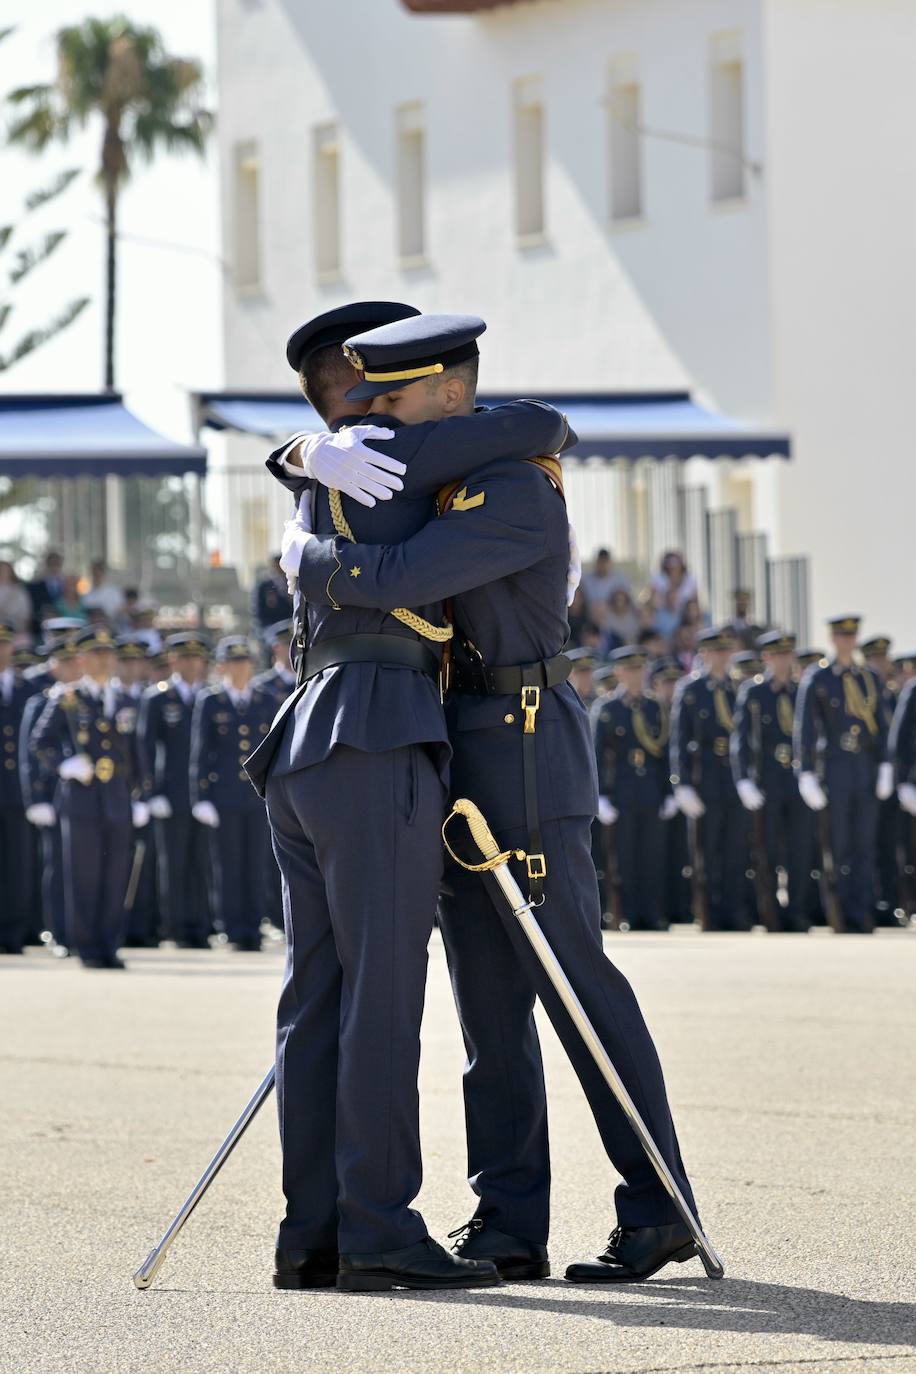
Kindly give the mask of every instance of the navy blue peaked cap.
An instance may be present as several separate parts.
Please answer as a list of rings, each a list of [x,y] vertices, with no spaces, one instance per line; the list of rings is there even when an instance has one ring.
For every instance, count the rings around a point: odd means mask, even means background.
[[[779,630],[774,630],[761,635],[756,641],[758,649],[776,653],[793,652],[796,646],[796,635]]]
[[[420,315],[349,336],[344,345],[344,353],[353,366],[363,372],[363,380],[346,393],[349,400],[367,399],[393,391],[422,378],[434,375],[478,355],[477,339],[486,329],[486,323],[476,315]]]
[[[321,314],[297,328],[288,340],[286,354],[290,367],[298,373],[309,356],[314,352],[326,346],[343,344],[350,336],[420,314],[415,307],[400,302],[376,301],[364,301],[349,304]]]
[[[251,646],[246,636],[240,635],[229,635],[220,639],[217,645],[215,655],[217,663],[242,660],[250,660],[253,656]]]

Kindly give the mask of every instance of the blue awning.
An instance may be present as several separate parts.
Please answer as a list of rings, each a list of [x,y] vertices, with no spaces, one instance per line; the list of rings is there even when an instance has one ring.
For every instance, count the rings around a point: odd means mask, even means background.
[[[790,457],[791,443],[787,433],[759,428],[701,406],[686,392],[646,393],[626,394],[551,394],[539,396],[565,413],[580,442],[564,456],[628,460],[703,457],[707,458]],[[198,399],[201,423],[218,430],[228,429],[271,439],[284,437],[298,430],[316,432],[325,427],[308,402],[292,393],[225,393],[203,393]],[[514,398],[507,395],[482,395],[479,399],[482,405],[498,405]]]
[[[151,430],[127,409],[119,394],[48,395],[0,394],[0,475],[12,477],[145,476],[167,476],[206,472],[206,451],[202,447],[179,444]]]

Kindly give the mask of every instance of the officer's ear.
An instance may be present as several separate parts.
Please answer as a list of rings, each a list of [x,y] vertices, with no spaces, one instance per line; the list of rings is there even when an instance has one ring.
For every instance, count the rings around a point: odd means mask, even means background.
[[[468,409],[467,402],[467,386],[458,376],[449,376],[443,381],[441,391],[441,400],[444,413],[450,415],[465,413]]]

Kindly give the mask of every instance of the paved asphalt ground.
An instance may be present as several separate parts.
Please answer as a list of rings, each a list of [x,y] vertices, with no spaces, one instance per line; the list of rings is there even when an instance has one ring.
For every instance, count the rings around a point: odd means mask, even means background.
[[[612,1177],[577,1085],[548,1026],[544,1029],[554,1160],[553,1279],[469,1294],[367,1295],[277,1293],[270,1286],[272,1242],[280,1207],[278,1133],[270,1103],[176,1243],[154,1289],[137,1292],[130,1273],[145,1256],[270,1063],[273,1007],[282,966],[279,948],[258,956],[154,951],[131,956],[129,974],[91,973],[36,953],[0,962],[0,1356],[2,1374],[79,1370],[79,1374],[356,1371],[362,1374],[657,1371],[905,1371],[916,1374],[914,1165],[916,1106],[916,935],[896,931],[867,938],[664,935],[609,937],[608,947],[635,984],[660,1046],[686,1158],[710,1234],[727,1260],[726,1281],[707,1282],[697,1261],[667,1269],[648,1284],[625,1290],[572,1287],[561,1278],[567,1262],[599,1250],[612,1222]],[[464,1175],[460,1080],[463,1058],[439,939],[433,943],[421,1086],[426,1183],[420,1202],[433,1233],[442,1238],[473,1210]]]

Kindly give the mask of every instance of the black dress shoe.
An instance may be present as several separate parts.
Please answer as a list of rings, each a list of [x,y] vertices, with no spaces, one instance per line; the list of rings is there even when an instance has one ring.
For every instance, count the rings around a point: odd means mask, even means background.
[[[193,937],[195,938],[180,939],[176,941],[176,948],[183,950],[210,950],[209,941],[203,937]]]
[[[502,1279],[511,1280],[543,1279],[551,1275],[547,1247],[503,1233],[488,1225],[479,1217],[474,1217],[462,1227],[449,1234],[449,1239],[458,1238],[452,1252],[463,1259],[492,1261]]]
[[[681,1222],[665,1226],[633,1228],[617,1227],[610,1236],[606,1250],[593,1262],[576,1263],[567,1267],[565,1279],[574,1282],[613,1283],[635,1282],[649,1278],[669,1262],[684,1262],[697,1254],[697,1247],[687,1227]]]
[[[397,1287],[413,1289],[441,1289],[483,1287],[499,1285],[501,1281],[495,1265],[489,1262],[464,1259],[450,1254],[439,1244],[428,1237],[414,1245],[388,1252],[341,1255],[336,1287],[343,1291],[387,1291]]]
[[[15,955],[19,956],[23,955],[24,951],[23,945],[16,943],[8,943],[6,944],[0,944],[0,955]]]
[[[82,957],[81,961],[84,967],[91,969],[104,970],[126,970],[126,964],[117,955],[100,958]]]
[[[275,1271],[273,1277],[273,1286],[279,1289],[296,1290],[335,1287],[338,1271],[338,1254],[336,1249],[319,1249],[285,1250],[277,1248],[275,1252]]]
[[[236,952],[261,952],[261,941],[259,937],[253,939],[245,939],[233,942],[232,947]]]

